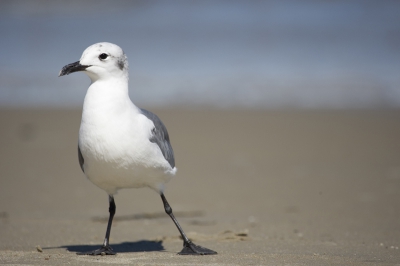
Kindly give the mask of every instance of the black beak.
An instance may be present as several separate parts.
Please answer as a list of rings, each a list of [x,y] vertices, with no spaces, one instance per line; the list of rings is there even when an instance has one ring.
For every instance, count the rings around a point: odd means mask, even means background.
[[[62,76],[67,75],[74,72],[81,71],[82,71],[89,67],[88,65],[81,65],[79,61],[72,63],[67,65],[63,67],[59,74],[59,76]]]

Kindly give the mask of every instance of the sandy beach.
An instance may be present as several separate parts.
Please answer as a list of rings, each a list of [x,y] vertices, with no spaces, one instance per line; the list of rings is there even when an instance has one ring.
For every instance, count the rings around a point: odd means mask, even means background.
[[[178,175],[169,183],[165,194],[182,226],[194,242],[219,252],[214,256],[178,256],[182,243],[172,222],[164,212],[160,197],[150,189],[122,190],[115,197],[117,211],[111,234],[111,245],[118,254],[114,256],[77,256],[76,252],[89,250],[102,245],[108,214],[108,199],[106,193],[93,185],[85,178],[78,164],[77,141],[81,110],[0,110],[0,264],[13,265],[101,265],[105,264],[164,265],[400,265],[400,110],[359,111],[276,111],[149,109],[159,115],[168,128],[175,153]]]

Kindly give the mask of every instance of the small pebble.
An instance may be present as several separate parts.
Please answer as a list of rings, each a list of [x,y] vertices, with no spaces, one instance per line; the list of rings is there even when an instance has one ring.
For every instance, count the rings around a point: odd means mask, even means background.
[[[43,252],[43,251],[40,245],[39,245],[37,246],[36,247],[37,251],[39,252]]]
[[[105,252],[101,252],[101,256],[105,256],[106,255]]]
[[[382,243],[380,243],[380,246],[384,246],[384,244]]]

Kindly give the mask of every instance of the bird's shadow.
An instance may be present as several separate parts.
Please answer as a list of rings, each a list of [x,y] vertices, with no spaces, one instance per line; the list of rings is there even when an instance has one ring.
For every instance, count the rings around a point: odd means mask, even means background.
[[[116,253],[140,252],[161,251],[165,250],[161,241],[155,241],[141,240],[134,242],[125,242],[117,244],[115,243],[111,245],[111,246]],[[67,245],[55,248],[65,248],[69,251],[78,253],[83,252],[87,252],[99,249],[102,245]],[[46,249],[52,249],[51,247]]]

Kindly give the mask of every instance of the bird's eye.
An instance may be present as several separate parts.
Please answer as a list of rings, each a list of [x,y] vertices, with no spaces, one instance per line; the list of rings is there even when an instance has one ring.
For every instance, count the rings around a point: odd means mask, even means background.
[[[108,54],[103,53],[99,55],[99,59],[102,60],[103,60],[107,59],[108,55]]]

